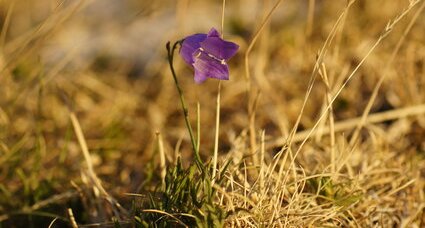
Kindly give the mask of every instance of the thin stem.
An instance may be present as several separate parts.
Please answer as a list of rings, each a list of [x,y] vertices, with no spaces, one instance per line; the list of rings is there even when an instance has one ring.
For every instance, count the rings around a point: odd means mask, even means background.
[[[220,103],[221,85],[221,81],[219,81],[218,85],[218,89],[216,105],[216,125],[215,138],[214,145],[213,164],[213,168],[212,172],[213,184],[216,176],[217,163],[218,157],[218,146],[219,132],[220,114]]]
[[[335,174],[336,168],[336,157],[335,142],[336,144],[335,137],[335,128],[334,123],[333,106],[331,105],[328,111],[329,125],[330,142],[331,156],[331,170],[332,174]],[[326,87],[326,93],[325,97],[326,105],[329,105],[332,98],[332,89],[327,74],[326,67],[324,63],[322,63],[320,70],[319,68],[319,73]]]
[[[201,132],[200,127],[201,129],[200,124],[201,119],[200,114],[200,104],[201,103],[197,102],[197,141],[196,145],[197,147],[197,151],[199,151],[200,144]]]
[[[222,8],[221,23],[221,29],[222,39],[224,35],[223,36],[224,32],[223,34],[224,30],[224,20],[225,10],[226,0],[223,0],[222,4]]]
[[[196,144],[195,138],[193,132],[189,119],[189,115],[187,106],[186,105],[184,97],[183,92],[179,84],[175,71],[173,64],[173,62],[174,52],[177,47],[177,45],[181,44],[182,41],[176,41],[171,49],[170,44],[170,42],[167,42],[166,46],[168,53],[168,59],[171,72],[177,89],[179,94],[180,99],[186,125],[186,126],[188,130],[191,141],[192,146],[195,154],[195,159],[198,167],[202,172],[203,170],[203,164],[199,154],[198,146]]]
[[[164,152],[163,140],[161,135],[160,132],[156,132],[158,147],[159,154],[160,160],[160,173],[162,185],[162,189],[163,187],[165,190],[165,186],[166,168],[165,151]]]
[[[309,38],[311,36],[313,28],[314,20],[315,1],[316,0],[309,0],[308,7],[307,21],[306,32],[306,38]]]
[[[215,131],[214,150],[213,159],[212,180],[212,184],[214,184],[216,176],[217,167],[218,153],[218,147],[219,133],[220,113],[220,107],[221,87],[221,81],[219,81],[218,86],[217,98],[216,103],[216,122]],[[224,24],[225,6],[226,2],[227,1],[223,0],[222,5],[221,26],[221,37],[224,38]]]
[[[248,117],[250,121],[249,133],[250,141],[250,153],[254,156],[256,149],[256,145],[255,122],[255,116],[254,109],[251,109],[251,107],[255,107],[254,103],[256,102],[254,100],[257,95],[253,96],[252,92],[252,86],[250,73],[249,68],[249,56],[255,44],[261,33],[270,19],[272,15],[278,7],[282,2],[284,0],[278,0],[262,22],[259,29],[256,32],[253,38],[249,44],[245,54],[244,60],[245,64],[245,77],[247,82],[248,110]]]

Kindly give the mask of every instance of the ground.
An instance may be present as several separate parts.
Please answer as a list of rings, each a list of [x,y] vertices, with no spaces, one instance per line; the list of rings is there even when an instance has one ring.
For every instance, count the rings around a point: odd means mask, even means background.
[[[167,0],[145,1],[126,0],[28,1],[0,1],[0,227],[75,227],[79,226],[124,227],[210,226],[259,227],[284,226],[307,227],[425,227],[425,216],[425,2],[420,0],[389,1],[318,1],[248,0],[214,1]],[[192,67],[185,64],[176,50],[173,64],[188,110],[188,120],[194,131],[191,139],[167,57],[166,42],[175,42],[195,33],[206,33],[213,27],[221,32],[224,39],[239,44],[240,50],[229,62],[230,78],[227,82],[209,79],[202,84],[194,84]],[[201,162],[195,160],[198,146]],[[217,120],[217,103],[221,110]]]

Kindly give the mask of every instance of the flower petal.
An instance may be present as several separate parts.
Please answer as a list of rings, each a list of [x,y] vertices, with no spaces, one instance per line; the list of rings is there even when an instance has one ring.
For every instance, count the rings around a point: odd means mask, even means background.
[[[195,70],[195,72],[194,79],[195,83],[200,84],[204,82],[208,77],[207,77],[200,71]]]
[[[198,51],[194,57],[194,61],[195,61],[193,65],[195,70],[195,82],[199,84],[203,82],[206,78],[214,78],[222,80],[228,80],[229,78],[229,69],[227,64],[223,61],[221,62],[209,56],[208,55],[208,54],[204,52]]]
[[[208,34],[207,33],[207,37],[220,37],[220,33],[214,28],[211,28]]]
[[[192,65],[194,63],[193,54],[199,47],[200,49],[200,42],[204,41],[206,39],[207,35],[208,34],[195,34],[185,38],[183,42],[180,50],[180,54],[184,61],[190,65]]]
[[[239,49],[238,45],[232,42],[222,40],[220,37],[207,37],[205,40],[200,43],[200,46],[208,53],[220,59],[224,59],[227,60],[234,56],[238,50]]]

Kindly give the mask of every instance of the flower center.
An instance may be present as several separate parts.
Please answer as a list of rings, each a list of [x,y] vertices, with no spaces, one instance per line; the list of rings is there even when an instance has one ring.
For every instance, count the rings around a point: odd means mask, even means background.
[[[202,53],[206,54],[208,57],[219,62],[221,63],[219,64],[225,65],[227,64],[225,59],[221,59],[207,52],[201,47],[200,48],[199,47],[195,56],[193,57],[198,58],[200,57]]]

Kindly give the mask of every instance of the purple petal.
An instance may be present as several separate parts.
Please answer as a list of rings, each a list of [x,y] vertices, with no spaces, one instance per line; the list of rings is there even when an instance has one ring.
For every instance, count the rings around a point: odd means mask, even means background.
[[[208,34],[207,33],[207,37],[220,37],[220,33],[214,28],[211,28]]]
[[[208,53],[220,59],[224,59],[227,60],[234,56],[239,48],[239,46],[233,42],[225,41],[218,37],[207,37],[205,40],[200,43],[200,46]]]
[[[197,52],[194,56],[195,61],[193,65],[195,70],[195,82],[199,84],[206,80],[208,78],[214,78],[222,80],[228,80],[229,78],[229,70],[228,66],[224,61],[220,61],[216,59],[211,57],[207,54],[203,52]]]
[[[206,39],[207,35],[208,34],[195,34],[185,38],[182,44],[182,46],[180,50],[180,54],[181,56],[187,64],[191,65],[194,63],[193,54],[199,47],[200,49],[200,42],[204,41]]]
[[[199,71],[195,70],[195,72],[194,79],[195,83],[200,84],[204,82],[208,77],[207,77]]]

